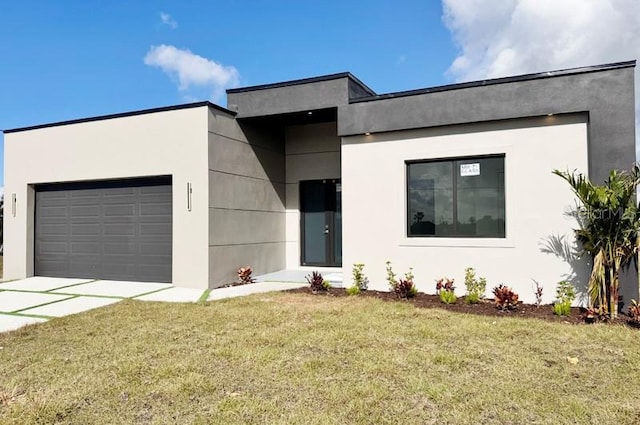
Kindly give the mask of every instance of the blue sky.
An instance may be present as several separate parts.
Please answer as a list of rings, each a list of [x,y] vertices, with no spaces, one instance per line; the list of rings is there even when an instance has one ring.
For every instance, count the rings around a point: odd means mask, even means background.
[[[245,86],[350,71],[378,93],[390,92],[471,80],[632,59],[640,57],[640,3],[636,0],[601,0],[587,3],[582,0],[420,0],[366,0],[324,0],[320,2],[267,0],[191,1],[33,1],[25,0],[0,4],[0,130],[207,99],[225,105],[223,89],[230,86]]]

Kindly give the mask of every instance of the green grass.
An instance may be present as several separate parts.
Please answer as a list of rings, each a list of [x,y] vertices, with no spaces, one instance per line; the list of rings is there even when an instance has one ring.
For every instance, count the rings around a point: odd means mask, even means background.
[[[640,405],[635,382],[640,373],[640,335],[637,330],[607,325],[579,326],[522,319],[483,317],[414,308],[402,302],[393,303],[360,297],[337,298],[286,293],[260,295],[210,303],[176,304],[126,301],[79,315],[56,319],[0,336],[0,423],[147,424],[195,423],[200,424],[445,424],[631,424],[640,421]],[[578,358],[578,364],[567,362],[567,357]]]

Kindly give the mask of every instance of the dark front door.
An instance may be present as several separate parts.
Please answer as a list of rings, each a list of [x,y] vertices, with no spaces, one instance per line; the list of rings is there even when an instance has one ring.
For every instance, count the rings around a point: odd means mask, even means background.
[[[342,260],[342,230],[341,207],[341,187],[339,179],[325,179],[327,180],[300,181],[301,238],[301,264],[315,266],[341,266]]]

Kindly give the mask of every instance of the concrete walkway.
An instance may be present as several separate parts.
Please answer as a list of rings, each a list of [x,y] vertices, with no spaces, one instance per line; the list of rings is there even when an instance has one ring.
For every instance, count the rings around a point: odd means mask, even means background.
[[[305,287],[307,283],[277,282],[263,282],[226,288],[220,288],[209,291],[177,287],[164,283],[131,282],[82,279],[32,277],[25,279],[0,283],[0,332],[14,330],[26,325],[43,322],[53,318],[74,314],[115,303],[125,299],[133,299],[145,301],[183,302],[211,301],[260,293]]]

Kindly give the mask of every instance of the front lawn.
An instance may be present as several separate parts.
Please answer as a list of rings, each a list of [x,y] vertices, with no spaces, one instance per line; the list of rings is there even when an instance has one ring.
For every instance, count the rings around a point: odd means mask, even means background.
[[[477,316],[432,309],[419,309],[402,302],[389,302],[363,297],[333,297],[287,293],[260,295],[205,304],[172,304],[126,301],[111,306],[0,335],[0,423],[156,424],[195,423],[248,424],[419,424],[534,424],[631,424],[640,421],[640,401],[636,390],[640,367],[640,331],[616,325],[571,325],[528,319]]]

